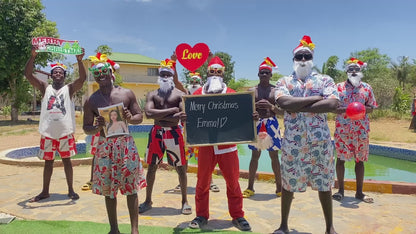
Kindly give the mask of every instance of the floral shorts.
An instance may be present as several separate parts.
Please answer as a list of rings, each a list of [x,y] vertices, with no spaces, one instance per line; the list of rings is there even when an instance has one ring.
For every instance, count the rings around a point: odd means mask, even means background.
[[[99,137],[94,163],[92,192],[96,194],[107,196],[111,198],[115,198],[119,189],[120,189],[121,194],[126,195],[136,194],[142,188],[146,187],[146,182],[141,162],[133,137],[129,135],[109,138]]]
[[[364,136],[361,134],[356,134],[352,133],[350,134],[334,134],[334,138],[337,155],[338,158],[344,161],[351,161],[353,158],[357,162],[361,161],[364,162],[368,161],[369,149],[369,141],[368,134],[364,134]]]
[[[284,189],[291,192],[301,192],[306,191],[307,186],[310,185],[314,190],[323,191],[330,191],[333,186],[335,173],[334,153],[332,143],[331,141],[320,142],[316,144],[310,143],[302,146],[293,144],[284,139],[282,146],[281,169],[282,184]]]

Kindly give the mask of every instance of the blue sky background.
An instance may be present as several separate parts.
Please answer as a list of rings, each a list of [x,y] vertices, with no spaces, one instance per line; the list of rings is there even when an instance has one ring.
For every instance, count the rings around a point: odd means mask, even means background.
[[[43,0],[44,11],[48,20],[56,22],[60,38],[67,40],[78,40],[86,50],[86,58],[90,55],[95,55],[94,51],[99,45],[106,44],[112,48],[113,52],[136,53],[162,60],[169,57],[179,44],[186,43],[193,45],[200,42],[206,43],[213,52],[221,51],[230,54],[235,64],[235,77],[256,80],[258,67],[265,57],[269,57],[279,66],[279,73],[286,75],[292,73],[292,51],[298,44],[303,35],[309,35],[316,46],[314,62],[319,68],[332,54],[340,58],[339,69],[342,68],[343,61],[349,58],[351,52],[359,51],[371,48],[378,48],[382,54],[386,54],[396,62],[397,56],[408,56],[414,60],[416,49],[414,44],[416,37],[416,1],[412,0],[351,0],[347,1],[325,0],[310,1],[304,0],[136,0],[77,0],[67,1]],[[178,66],[180,73],[182,67]]]

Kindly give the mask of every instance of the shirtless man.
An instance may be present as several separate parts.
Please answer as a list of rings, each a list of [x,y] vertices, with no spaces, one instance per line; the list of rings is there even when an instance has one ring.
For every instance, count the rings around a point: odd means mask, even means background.
[[[124,107],[122,114],[129,124],[140,124],[143,119],[142,112],[132,91],[118,86],[113,85],[114,79],[112,61],[103,54],[97,54],[97,56],[90,56],[93,63],[91,70],[95,79],[100,88],[90,96],[86,101],[84,105],[84,112],[83,129],[86,134],[90,135],[94,135],[100,132],[98,142],[94,156],[94,162],[92,188],[92,192],[96,194],[105,196],[106,209],[111,229],[109,233],[119,233],[117,218],[117,193],[119,189],[122,194],[127,196],[127,204],[130,216],[131,229],[131,233],[138,233],[138,199],[137,192],[146,185],[143,170],[133,137],[129,135],[106,137],[103,129],[105,128],[105,118],[99,114],[98,108],[123,103]]]
[[[192,214],[192,209],[187,200],[187,182],[186,165],[187,161],[185,157],[184,142],[182,131],[178,124],[182,113],[182,97],[185,93],[176,88],[174,84],[173,77],[175,73],[175,61],[168,59],[162,61],[159,70],[159,76],[158,81],[160,88],[148,93],[145,109],[146,116],[150,119],[154,119],[154,125],[149,134],[149,139],[146,154],[146,161],[148,165],[148,169],[146,178],[148,185],[146,189],[146,200],[139,206],[139,212],[142,213],[152,208],[152,191],[158,166],[162,161],[166,150],[167,156],[168,164],[174,166],[178,174],[179,178],[180,188],[182,196],[182,204],[181,213],[187,215]]]
[[[269,83],[272,76],[272,71],[276,66],[268,56],[260,65],[258,74],[260,81],[258,85],[248,90],[255,92],[255,106],[260,118],[257,123],[258,144],[253,145],[249,145],[249,147],[252,151],[252,156],[249,167],[249,172],[248,187],[243,193],[243,198],[248,198],[254,195],[255,192],[254,187],[254,182],[258,165],[258,161],[261,154],[261,150],[268,150],[271,161],[272,170],[274,172],[276,188],[275,194],[279,197],[281,196],[281,186],[280,165],[278,155],[278,151],[281,146],[281,138],[279,124],[275,116],[279,110],[275,106],[275,101],[274,94],[275,86]]]

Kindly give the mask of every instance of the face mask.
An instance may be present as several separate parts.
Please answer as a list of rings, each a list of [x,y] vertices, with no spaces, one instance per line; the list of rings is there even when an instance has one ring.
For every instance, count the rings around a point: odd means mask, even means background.
[[[362,72],[359,72],[355,73],[347,73],[348,77],[348,79],[350,82],[354,87],[358,87],[360,85],[361,81],[361,80],[363,76]]]
[[[207,93],[220,93],[223,89],[223,78],[219,76],[211,76],[207,78],[207,82],[206,85],[208,88]]]
[[[298,78],[302,80],[306,80],[304,79],[312,72],[313,62],[312,60],[307,60],[309,61],[294,61],[293,68],[297,77]]]

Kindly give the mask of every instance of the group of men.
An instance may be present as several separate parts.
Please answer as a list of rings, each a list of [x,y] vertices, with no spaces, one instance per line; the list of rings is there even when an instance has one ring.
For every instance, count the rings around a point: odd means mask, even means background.
[[[332,199],[340,201],[344,196],[344,162],[354,159],[356,163],[357,189],[355,197],[365,202],[373,202],[373,199],[363,193],[364,163],[368,159],[369,145],[369,122],[367,114],[363,120],[352,120],[345,114],[347,105],[352,102],[360,102],[365,105],[368,114],[377,106],[371,86],[361,80],[365,63],[354,58],[349,59],[346,68],[348,79],[336,85],[331,77],[313,72],[314,45],[309,36],[304,36],[293,52],[293,74],[279,79],[276,85],[270,85],[273,70],[277,67],[268,56],[260,65],[258,72],[259,84],[250,90],[255,93],[255,111],[252,118],[257,122],[258,143],[248,146],[252,151],[247,189],[242,193],[239,182],[239,162],[236,144],[203,146],[198,148],[198,167],[195,197],[196,216],[189,224],[189,228],[201,228],[208,223],[209,215],[209,192],[212,187],[212,173],[217,164],[226,182],[228,206],[233,225],[243,231],[251,231],[251,226],[244,217],[243,199],[255,195],[254,182],[261,150],[268,150],[276,184],[275,194],[281,198],[281,225],[274,233],[289,233],[288,219],[294,192],[304,192],[309,184],[318,193],[326,224],[326,233],[334,233],[332,207]],[[117,194],[118,190],[127,197],[132,233],[138,233],[138,214],[152,209],[152,193],[157,169],[166,151],[168,163],[176,168],[179,179],[179,186],[182,196],[181,212],[186,215],[193,214],[187,199],[187,159],[181,124],[186,123],[187,115],[182,109],[182,96],[186,94],[200,95],[234,93],[223,80],[226,68],[220,58],[211,56],[208,64],[206,82],[201,86],[199,74],[191,74],[195,81],[186,88],[178,81],[174,56],[161,62],[158,79],[159,89],[148,92],[144,114],[155,122],[150,132],[146,153],[147,174],[145,179],[134,139],[129,135],[104,137],[105,118],[99,114],[98,108],[123,103],[122,117],[130,124],[140,124],[144,118],[133,91],[114,85],[114,72],[118,65],[99,52],[96,56],[90,56],[93,66],[89,69],[100,87],[84,103],[83,131],[87,134],[97,136],[92,173],[92,192],[104,196],[111,233],[118,233],[117,212]],[[31,84],[42,92],[43,97],[39,130],[42,136],[39,157],[45,159],[43,191],[29,201],[35,202],[49,197],[49,185],[52,173],[55,151],[59,152],[63,160],[68,186],[68,196],[72,199],[79,199],[72,186],[72,168],[70,156],[76,154],[75,141],[73,135],[75,128],[75,117],[71,98],[74,93],[81,88],[86,78],[86,71],[81,62],[84,54],[77,55],[80,78],[66,86],[64,82],[66,72],[65,67],[59,64],[51,69],[52,86],[32,75],[36,52],[32,48],[32,54],[26,66],[25,74]],[[327,122],[327,112],[336,112],[335,149],[338,159],[335,163],[333,144]],[[280,134],[280,128],[276,117],[277,113],[284,113],[284,138]],[[146,199],[142,204],[138,204],[137,192],[146,186]],[[335,164],[339,188],[338,192],[332,195],[331,191],[335,178]],[[282,152],[280,163],[278,156],[279,148]]]

